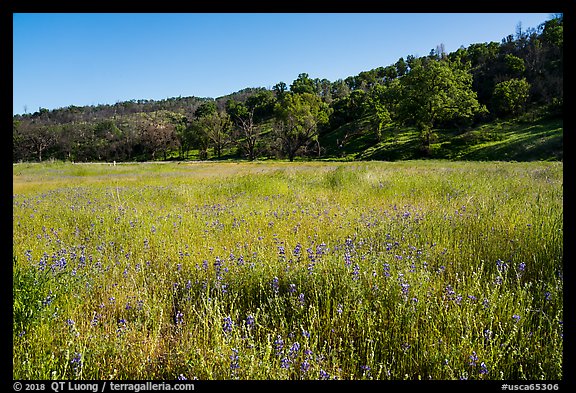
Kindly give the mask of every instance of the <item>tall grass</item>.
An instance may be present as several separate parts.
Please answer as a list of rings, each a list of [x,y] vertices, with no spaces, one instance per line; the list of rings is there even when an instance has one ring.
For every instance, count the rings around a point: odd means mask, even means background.
[[[562,379],[563,291],[562,163],[527,163],[414,161],[393,163],[261,163],[98,165],[46,164],[14,166],[13,210],[14,379],[504,379]]]

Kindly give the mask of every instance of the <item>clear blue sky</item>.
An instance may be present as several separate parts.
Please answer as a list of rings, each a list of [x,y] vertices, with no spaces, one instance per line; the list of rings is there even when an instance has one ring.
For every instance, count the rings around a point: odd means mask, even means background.
[[[271,87],[283,80],[288,86],[301,73],[308,73],[311,78],[342,79],[374,68],[393,64],[401,57],[426,55],[439,44],[444,44],[447,53],[474,43],[497,41],[515,32],[519,22],[523,29],[537,26],[552,16],[546,13],[407,13],[324,13],[193,14],[127,14],[50,14],[17,13],[13,15],[13,114],[35,112],[40,108],[54,109],[69,106],[108,104],[134,99],[162,99],[181,96],[218,97],[249,87]]]

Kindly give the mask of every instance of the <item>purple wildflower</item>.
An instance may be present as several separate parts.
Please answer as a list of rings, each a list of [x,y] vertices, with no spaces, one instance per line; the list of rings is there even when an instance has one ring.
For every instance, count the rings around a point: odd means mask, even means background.
[[[300,348],[300,344],[298,342],[294,342],[289,350],[289,355],[292,357],[296,357],[298,354]]]
[[[281,368],[289,369],[291,362],[289,358],[285,357],[284,356],[281,360]]]
[[[298,297],[298,301],[300,302],[301,306],[304,306],[305,304],[305,295],[302,293],[300,293]]]
[[[476,361],[477,363],[478,359],[477,355],[475,351],[473,351],[469,358],[470,358],[470,366],[476,366]]]
[[[497,259],[496,263],[497,269],[498,271],[502,272],[506,270],[508,266],[507,264],[500,259]]]
[[[401,286],[401,291],[403,295],[408,296],[409,289],[410,285],[407,283],[402,283]]]
[[[351,256],[349,252],[345,252],[344,257],[345,266],[350,266],[351,264]]]
[[[383,266],[384,270],[384,274],[386,277],[390,277],[390,265],[388,263],[384,263]]]
[[[525,271],[526,265],[526,263],[522,262],[521,262],[518,267],[518,268],[521,272]]]
[[[233,322],[230,316],[226,316],[223,321],[222,329],[225,334],[232,332],[233,328]]]
[[[253,329],[254,327],[255,320],[253,316],[251,314],[247,316],[246,321],[246,325],[249,329]]]
[[[301,246],[299,242],[295,247],[293,251],[293,254],[295,257],[299,257],[301,253]]]
[[[82,357],[81,353],[76,352],[74,356],[70,361],[71,365],[72,365],[75,372],[78,373],[79,370],[82,366]]]
[[[238,351],[236,348],[232,348],[232,355],[230,355],[230,368],[233,373],[236,369],[240,368],[239,364],[239,360]]]
[[[274,294],[278,294],[279,290],[279,281],[278,277],[275,276],[272,281],[272,287]]]
[[[176,325],[178,325],[182,324],[184,320],[184,316],[182,312],[180,311],[178,311],[175,316],[175,321]]]
[[[282,352],[284,344],[284,342],[281,336],[279,334],[274,342],[274,344],[277,356],[278,354],[279,356]]]

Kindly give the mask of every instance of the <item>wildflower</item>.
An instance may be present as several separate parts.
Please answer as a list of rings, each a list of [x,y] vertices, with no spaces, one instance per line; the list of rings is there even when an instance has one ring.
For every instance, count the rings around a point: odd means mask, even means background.
[[[456,304],[459,305],[460,305],[462,300],[462,296],[461,295],[457,295],[455,301]]]
[[[47,306],[51,304],[54,298],[52,295],[52,291],[49,291],[49,293],[45,300],[42,301],[43,306]]]
[[[359,272],[360,268],[358,264],[355,264],[353,270],[352,274],[353,276],[353,280],[357,280],[359,275]]]
[[[519,321],[521,318],[519,315],[515,314],[511,317],[516,321],[514,322],[519,322]]]
[[[499,258],[496,262],[497,270],[501,272],[505,271],[507,268],[508,267],[507,264],[500,259]]]
[[[178,311],[175,316],[175,321],[176,325],[179,325],[183,323],[183,318],[184,316],[182,312],[180,311]]]
[[[300,293],[298,297],[298,301],[300,302],[301,306],[304,306],[305,304],[305,297],[303,293]]]
[[[295,257],[299,257],[301,253],[301,246],[299,242],[295,247],[293,251],[293,254]]]
[[[345,266],[350,266],[351,264],[351,256],[349,252],[345,252],[344,257]]]
[[[231,360],[230,364],[230,368],[233,373],[236,369],[240,368],[239,364],[239,360],[238,351],[236,348],[232,348],[232,355],[230,355],[230,360]]]
[[[476,366],[476,361],[477,363],[478,359],[477,355],[475,351],[473,351],[469,358],[470,358],[470,363],[468,363],[472,366]]]
[[[520,263],[518,268],[521,272],[525,271],[526,265],[527,264],[523,262],[521,263]]]
[[[290,367],[291,361],[287,357],[283,357],[281,360],[281,368],[285,368],[286,369]]]
[[[548,301],[551,299],[551,293],[547,291],[546,293],[545,291],[544,298],[547,302]]]
[[[410,285],[407,283],[402,283],[401,286],[401,291],[406,297],[408,294],[408,293]]]
[[[246,324],[249,329],[253,329],[254,328],[254,324],[255,322],[254,318],[251,314],[247,316],[246,320]]]
[[[361,368],[362,372],[363,370],[363,375],[368,376],[366,377],[371,377],[371,368],[367,365],[362,365]]]
[[[103,316],[100,314],[95,314],[91,322],[91,326],[95,326],[99,323],[99,319]]]
[[[306,360],[304,360],[301,364],[301,371],[305,373],[306,372],[308,371],[310,367],[310,363]]]
[[[307,331],[303,329],[302,328],[302,333],[303,337],[308,338],[310,337],[310,333]]]
[[[342,314],[343,311],[342,304],[338,304],[337,307],[336,311],[337,311],[338,314]]]
[[[300,348],[300,344],[298,342],[294,342],[289,350],[289,355],[293,357],[296,357]]]
[[[276,351],[277,355],[280,355],[283,349],[284,343],[284,342],[281,336],[279,334],[274,342],[274,344]]]
[[[81,353],[76,352],[74,356],[70,361],[71,364],[75,372],[78,373],[78,371],[82,366],[82,357]]]
[[[233,322],[230,316],[228,316],[224,318],[223,325],[223,332],[226,334],[231,332],[233,328]]]
[[[279,281],[278,277],[275,276],[272,281],[272,286],[274,294],[278,294],[279,290]]]
[[[313,270],[315,265],[314,262],[310,262],[312,263],[309,263],[307,269],[309,274],[313,274]]]
[[[483,362],[481,362],[480,367],[480,374],[484,374],[483,375],[488,373],[488,370],[486,364]]]
[[[296,284],[292,283],[290,284],[289,285],[289,293],[292,294],[296,292]]]
[[[388,263],[384,263],[383,266],[384,270],[384,274],[386,277],[390,277],[390,265]]]
[[[492,331],[488,329],[487,329],[485,330],[484,331],[484,336],[485,340],[489,341],[491,339],[492,335]]]
[[[180,374],[177,378],[177,380],[187,380],[187,378],[182,374]]]
[[[319,374],[319,378],[322,380],[327,380],[331,377],[330,376],[327,372],[322,369],[320,369]]]
[[[316,254],[319,258],[320,257],[325,254],[328,249],[327,250],[326,245],[324,242],[317,246],[316,250]]]
[[[215,260],[214,265],[217,279],[220,278],[221,269],[222,263],[221,265],[221,261],[219,257],[216,257]]]

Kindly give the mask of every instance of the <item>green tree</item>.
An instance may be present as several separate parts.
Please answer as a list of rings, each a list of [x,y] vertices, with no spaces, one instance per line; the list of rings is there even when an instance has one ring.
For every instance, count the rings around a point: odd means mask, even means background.
[[[328,122],[330,111],[328,105],[324,103],[317,95],[309,93],[295,93],[291,92],[284,97],[284,100],[276,105],[276,116],[275,133],[281,145],[282,150],[292,162],[300,149],[306,149],[312,142],[316,142],[318,149],[318,154],[320,154],[320,149],[318,143],[318,127]]]
[[[524,72],[525,70],[525,66],[524,61],[523,59],[516,56],[510,54],[506,54],[505,57],[505,62],[508,69],[508,71],[512,76],[517,77],[521,76]]]
[[[493,98],[496,109],[500,115],[505,115],[509,114],[516,115],[522,112],[524,109],[529,97],[530,85],[525,78],[519,79],[514,78],[509,80],[498,83],[495,87],[494,90]]]
[[[297,79],[293,81],[293,82],[290,86],[290,91],[297,94],[303,93],[316,94],[316,88],[314,82],[307,73],[302,73],[298,75]]]
[[[245,104],[248,111],[253,110],[254,122],[260,122],[273,116],[276,100],[272,91],[268,90],[258,92],[257,94],[251,96],[247,99]]]
[[[204,134],[205,139],[211,144],[217,157],[220,158],[223,150],[230,142],[230,132],[232,127],[232,123],[228,114],[224,112],[213,112],[215,113],[208,114],[198,119],[200,133]]]
[[[274,85],[272,91],[273,89],[276,99],[279,101],[283,100],[287,90],[287,84],[281,81],[275,85]]]
[[[201,104],[200,104],[196,110],[195,109],[194,116],[197,118],[201,118],[216,113],[217,111],[216,103],[213,101],[206,101]]]
[[[439,122],[445,122],[457,119],[471,119],[475,115],[483,110],[477,99],[476,94],[472,89],[472,77],[466,68],[458,67],[452,67],[450,62],[446,60],[435,60],[419,61],[415,59],[410,59],[413,66],[408,74],[401,79],[401,96],[398,109],[398,116],[401,121],[414,123],[420,130],[425,152],[429,151],[431,140],[434,135],[433,128]]]
[[[374,114],[376,121],[376,138],[379,142],[382,138],[382,129],[392,122],[392,113],[396,104],[399,91],[399,80],[394,80],[384,85],[378,84],[373,87],[368,97],[367,104],[370,111]]]

